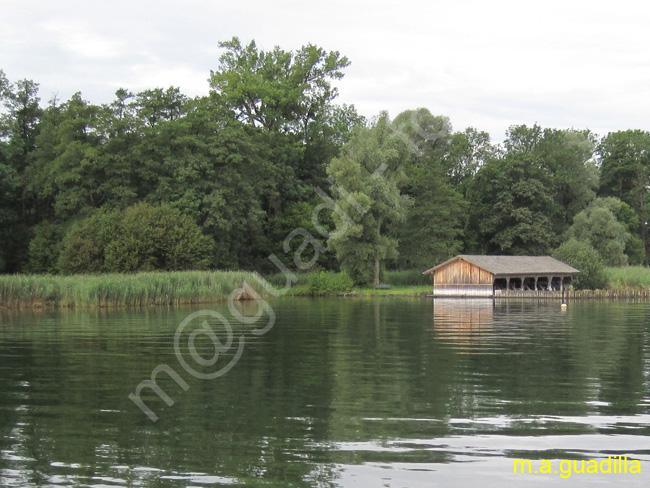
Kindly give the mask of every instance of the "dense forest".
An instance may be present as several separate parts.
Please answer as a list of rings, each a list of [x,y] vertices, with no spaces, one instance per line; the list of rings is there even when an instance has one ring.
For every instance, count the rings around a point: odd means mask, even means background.
[[[38,84],[30,80],[11,81],[0,70],[0,95],[3,107],[0,117],[0,273],[33,273],[128,272],[145,270],[240,269],[271,273],[278,270],[271,254],[295,269],[289,250],[303,249],[298,265],[346,271],[358,282],[375,281],[382,269],[425,269],[460,252],[500,254],[552,254],[562,245],[565,253],[585,253],[609,265],[649,264],[650,132],[628,129],[600,137],[589,130],[564,130],[522,125],[509,127],[505,142],[493,145],[488,134],[472,127],[455,132],[448,117],[419,108],[401,113],[391,120],[385,112],[367,121],[352,106],[336,105],[336,80],[343,78],[348,58],[309,44],[294,52],[276,48],[267,52],[235,39],[221,44],[223,52],[216,69],[209,74],[209,95],[190,98],[174,87],[149,89],[138,93],[119,88],[112,103],[96,106],[77,93],[66,101],[40,102]]]

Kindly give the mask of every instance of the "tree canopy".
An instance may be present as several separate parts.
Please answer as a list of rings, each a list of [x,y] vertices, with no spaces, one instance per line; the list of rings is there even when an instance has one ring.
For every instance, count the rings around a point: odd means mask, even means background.
[[[351,62],[342,54],[309,44],[293,51],[275,47],[267,51],[235,37],[220,44],[221,54],[210,73],[205,96],[189,97],[177,87],[154,87],[137,92],[120,87],[111,103],[94,104],[78,92],[67,100],[42,103],[37,82],[30,80],[11,81],[0,69],[0,272],[67,273],[154,269],[223,268],[277,272],[280,255],[312,247],[312,264],[325,271],[346,271],[356,283],[380,282],[382,269],[426,269],[458,253],[548,255],[566,242],[571,255],[591,256],[595,251],[607,265],[649,264],[650,132],[632,129],[613,132],[600,138],[590,131],[513,124],[502,143],[494,144],[487,133],[472,127],[455,131],[449,118],[420,107],[397,114],[393,120],[384,112],[368,123],[352,105],[337,105],[337,85]],[[314,211],[326,208],[315,221]]]

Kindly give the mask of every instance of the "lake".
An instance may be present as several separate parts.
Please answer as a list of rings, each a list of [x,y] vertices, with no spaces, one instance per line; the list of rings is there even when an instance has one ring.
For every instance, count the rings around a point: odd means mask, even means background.
[[[241,324],[231,314],[255,315],[258,306],[248,302],[231,311],[226,304],[131,310],[40,310],[0,312],[0,486],[177,487],[380,487],[594,485],[648,486],[650,479],[650,303],[574,301],[563,311],[557,301],[472,301],[390,298],[366,299],[328,299],[284,298],[269,302],[276,320],[270,330],[260,332],[268,322],[266,314],[253,324]],[[605,460],[612,455],[641,461],[642,474],[513,474],[513,459],[531,459],[535,469],[540,460]],[[155,423],[128,396],[160,366],[156,379],[164,395],[143,387],[139,398],[157,419]],[[212,314],[200,313],[180,332],[178,327],[193,313],[212,309]],[[180,356],[191,369],[184,368],[174,348],[177,330]],[[229,331],[219,313],[231,323]]]

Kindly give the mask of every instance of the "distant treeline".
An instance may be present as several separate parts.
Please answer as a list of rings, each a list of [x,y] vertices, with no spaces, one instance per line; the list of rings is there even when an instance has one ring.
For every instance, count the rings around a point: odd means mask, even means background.
[[[617,131],[601,138],[587,130],[562,130],[523,125],[511,127],[503,144],[493,145],[487,133],[471,128],[455,133],[448,118],[422,109],[407,111],[390,120],[385,113],[368,122],[351,106],[337,106],[335,82],[350,63],[345,57],[309,44],[294,53],[277,48],[267,52],[235,39],[221,44],[224,53],[209,78],[210,94],[190,99],[174,87],[133,92],[120,88],[111,104],[93,105],[78,93],[66,101],[52,100],[44,106],[38,96],[38,84],[30,80],[10,82],[0,70],[0,94],[4,107],[0,120],[0,273],[60,273],[208,269],[239,269],[273,273],[279,270],[268,257],[273,254],[295,271],[293,251],[302,249],[300,261],[318,269],[346,271],[357,282],[376,280],[383,269],[425,269],[458,253],[549,254],[570,239],[568,254],[597,256],[606,265],[647,264],[649,255],[650,133],[638,130]],[[330,208],[314,221],[311,214],[320,204]],[[286,237],[297,228],[305,231],[286,244]]]

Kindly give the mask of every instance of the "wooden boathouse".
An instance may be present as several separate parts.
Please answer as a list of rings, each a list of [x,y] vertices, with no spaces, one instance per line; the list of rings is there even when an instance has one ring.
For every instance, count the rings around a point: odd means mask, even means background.
[[[424,275],[433,275],[433,297],[493,297],[553,295],[560,294],[570,287],[574,278],[580,271],[549,256],[499,256],[477,255],[459,255],[424,272]]]

